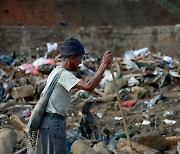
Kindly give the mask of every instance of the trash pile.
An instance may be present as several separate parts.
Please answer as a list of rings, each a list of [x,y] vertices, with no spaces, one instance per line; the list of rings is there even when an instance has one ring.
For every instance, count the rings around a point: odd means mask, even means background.
[[[136,50],[128,50],[124,52],[124,57],[114,57],[112,65],[117,84],[118,94],[121,101],[117,100],[116,90],[114,85],[110,68],[106,70],[102,79],[98,87],[91,93],[87,92],[88,91],[73,89],[73,92],[70,111],[67,117],[67,144],[69,153],[78,154],[85,154],[93,153],[106,154],[131,153],[130,148],[124,128],[123,119],[119,106],[119,102],[122,105],[129,134],[131,140],[134,153],[143,153],[180,152],[180,83],[180,64],[179,60],[159,53],[151,53],[147,47]],[[60,64],[59,51],[57,53],[57,45],[53,44],[50,50],[50,44],[47,44],[48,50],[44,56],[37,58],[31,62],[22,62],[22,57],[17,57],[15,53],[11,55],[0,55],[0,61],[1,65],[0,74],[0,138],[0,150],[4,153],[12,153],[21,154],[26,153],[27,139],[27,135],[21,127],[25,128],[32,111],[38,100],[42,91],[45,86],[48,75],[54,67]],[[87,53],[83,58],[83,62],[74,72],[77,77],[87,80],[93,76],[101,61],[101,57],[94,56]],[[11,115],[15,115],[20,120],[19,124],[11,119]]]

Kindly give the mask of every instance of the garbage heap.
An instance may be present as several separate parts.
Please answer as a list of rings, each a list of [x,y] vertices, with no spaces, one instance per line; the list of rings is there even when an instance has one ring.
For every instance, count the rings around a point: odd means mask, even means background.
[[[141,49],[124,51],[124,57],[115,57],[112,64],[113,70],[116,80],[117,86],[114,86],[110,68],[106,70],[102,79],[99,85],[94,91],[90,93],[86,91],[74,89],[72,91],[71,109],[67,117],[67,144],[69,153],[78,154],[87,154],[91,153],[108,154],[112,153],[116,154],[125,152],[130,154],[131,150],[125,130],[122,113],[120,111],[120,103],[122,107],[132,146],[134,153],[159,153],[163,152],[172,153],[180,152],[180,76],[180,63],[178,59],[163,55],[159,52],[155,53],[151,53],[147,47]],[[17,57],[15,53],[8,55],[2,54],[0,57],[1,68],[0,69],[0,144],[0,150],[2,154],[11,153],[26,153],[27,141],[27,135],[24,130],[32,111],[39,99],[41,92],[45,86],[48,75],[54,67],[60,64],[61,60],[56,49],[52,49],[47,51],[42,57],[30,57],[31,61],[24,61],[25,57]],[[82,62],[74,73],[77,77],[88,80],[93,76],[98,68],[101,61],[101,57],[91,55],[87,53],[84,57]],[[22,122],[18,123],[10,118],[13,114]],[[118,90],[118,96],[121,99],[118,102],[116,90]]]

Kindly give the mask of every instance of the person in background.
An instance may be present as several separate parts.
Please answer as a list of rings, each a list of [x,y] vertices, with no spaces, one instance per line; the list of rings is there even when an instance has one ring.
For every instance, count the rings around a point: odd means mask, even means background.
[[[66,135],[65,127],[66,125],[66,116],[70,108],[71,96],[71,89],[75,88],[84,90],[92,92],[98,85],[103,76],[105,70],[111,62],[113,58],[111,51],[106,51],[103,56],[102,61],[97,71],[94,75],[89,81],[85,81],[76,77],[71,71],[75,69],[82,61],[83,56],[85,53],[85,49],[82,43],[76,38],[72,37],[67,37],[60,48],[60,56],[62,59],[61,64],[55,68],[53,70],[49,75],[47,81],[47,85],[51,82],[56,73],[63,69],[62,73],[49,99],[45,113],[42,122],[40,126],[39,133],[40,149],[43,154],[67,154]],[[42,93],[43,94],[46,89],[44,89]]]

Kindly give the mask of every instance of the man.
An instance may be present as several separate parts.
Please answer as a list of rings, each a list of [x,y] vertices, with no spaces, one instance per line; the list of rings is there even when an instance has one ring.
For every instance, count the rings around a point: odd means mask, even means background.
[[[93,77],[89,81],[85,81],[78,78],[70,72],[80,64],[81,64],[83,55],[85,54],[85,50],[83,45],[78,39],[73,37],[70,37],[65,39],[60,49],[62,61],[60,65],[55,68],[48,76],[47,84],[50,83],[57,72],[62,71],[60,78],[57,83],[50,97],[48,102],[46,111],[39,130],[40,140],[40,144],[41,150],[43,154],[67,154],[66,137],[65,127],[66,123],[65,119],[70,107],[71,91],[72,88],[82,89],[88,91],[93,91],[98,85],[102,77],[105,70],[112,60],[112,55],[110,51],[106,51],[103,57],[99,68]],[[46,90],[45,88],[42,93]]]

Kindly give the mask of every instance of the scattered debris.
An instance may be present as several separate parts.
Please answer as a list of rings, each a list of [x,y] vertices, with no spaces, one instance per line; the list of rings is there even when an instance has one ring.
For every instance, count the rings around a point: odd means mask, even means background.
[[[132,145],[135,153],[157,153],[171,151],[179,152],[180,132],[180,113],[179,109],[180,93],[179,81],[180,77],[179,65],[179,61],[169,56],[159,54],[152,54],[147,47],[135,51],[131,50],[125,51],[124,58],[114,57],[113,67],[117,84],[119,97],[122,101],[118,102],[117,100],[110,70],[106,70],[99,86],[92,93],[82,90],[72,90],[71,110],[67,116],[67,142],[69,153],[71,150],[74,154],[87,153],[106,153],[131,152],[127,142],[122,120],[122,116],[119,111],[118,103],[120,102],[124,110],[130,137],[133,139]],[[57,43],[47,44],[48,50],[43,57],[38,58],[31,62],[25,62],[21,63],[21,57],[11,56],[1,56],[1,60],[2,66],[0,70],[0,130],[2,131],[6,128],[10,128],[17,131],[18,135],[23,129],[26,133],[26,125],[29,119],[31,112],[39,98],[42,91],[45,86],[48,75],[56,65],[58,65],[61,59],[53,58],[53,50],[57,50]],[[74,72],[77,76],[86,80],[92,77],[97,69],[101,58],[86,54],[81,65]],[[27,137],[25,132],[19,139],[17,143],[13,141],[10,149],[15,153],[25,152],[27,144]],[[158,135],[153,134],[154,130]],[[0,140],[4,140],[1,135]],[[146,134],[150,132],[149,136]]]

